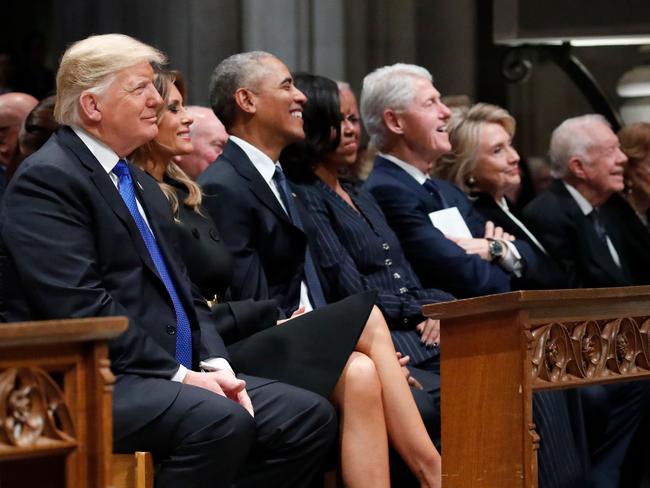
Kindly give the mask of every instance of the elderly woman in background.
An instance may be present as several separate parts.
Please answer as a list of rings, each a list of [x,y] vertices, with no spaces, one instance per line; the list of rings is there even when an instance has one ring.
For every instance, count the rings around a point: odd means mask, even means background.
[[[536,253],[539,265],[534,268],[526,268],[520,277],[512,279],[513,289],[527,289],[562,288],[567,286],[566,278],[558,265],[547,253],[536,237],[532,234],[509,204],[506,194],[513,192],[520,184],[519,155],[512,145],[512,140],[515,130],[515,120],[505,109],[489,104],[479,103],[469,107],[459,107],[452,110],[452,115],[447,125],[452,150],[441,158],[434,166],[435,175],[440,178],[450,180],[463,190],[473,201],[475,207],[486,219],[503,228],[505,232],[519,239],[526,240]]]
[[[650,123],[641,122],[629,125],[620,130],[618,135],[622,150],[628,158],[628,162],[625,168],[625,191],[624,196],[640,220],[646,227],[650,227],[649,219],[650,201]]]
[[[635,285],[646,285],[650,283],[650,220],[650,123],[641,122],[628,125],[620,130],[618,134],[621,149],[629,159],[624,170],[625,188],[622,194],[614,194],[604,206],[604,212],[613,213],[613,218],[623,223],[619,227],[622,234],[621,244],[627,247],[627,253],[634,258],[635,266],[630,270]]]
[[[306,314],[297,316],[277,327],[277,308],[274,300],[214,303],[212,309],[219,332],[228,346],[233,367],[250,373],[286,382],[328,397],[341,413],[340,427],[342,476],[347,486],[388,486],[388,438],[404,456],[423,487],[440,488],[440,456],[429,439],[413,401],[409,397],[407,380],[401,370],[383,316],[373,304],[375,292],[356,295]],[[224,296],[232,275],[233,261],[213,224],[201,210],[201,189],[172,161],[175,156],[191,153],[193,148],[189,132],[192,119],[183,105],[183,83],[178,73],[158,73],[153,82],[165,102],[158,117],[159,134],[152,142],[138,149],[132,157],[134,161],[157,181],[170,202],[178,226],[180,249],[191,279],[206,297]]]

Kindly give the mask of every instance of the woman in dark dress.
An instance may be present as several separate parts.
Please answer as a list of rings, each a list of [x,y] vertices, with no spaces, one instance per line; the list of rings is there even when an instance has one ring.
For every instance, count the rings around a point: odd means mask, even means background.
[[[229,347],[231,365],[246,372],[280,380],[328,396],[341,413],[341,473],[347,486],[389,486],[388,439],[402,456],[423,486],[440,487],[440,458],[424,427],[395,354],[387,327],[380,311],[373,306],[375,293],[360,294],[312,312],[294,317],[277,327],[277,310],[273,301],[220,302],[226,295],[233,264],[213,225],[200,211],[201,191],[172,161],[173,157],[193,151],[188,129],[192,121],[183,106],[182,85],[177,74],[158,73],[154,83],[165,102],[159,114],[159,132],[157,138],[134,153],[134,161],[157,180],[169,200],[178,224],[183,255],[191,279],[206,297],[217,298],[212,310],[217,328]]]

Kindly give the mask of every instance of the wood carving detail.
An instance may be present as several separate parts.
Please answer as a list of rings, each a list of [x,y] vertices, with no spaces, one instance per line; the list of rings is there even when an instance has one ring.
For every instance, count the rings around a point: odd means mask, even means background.
[[[32,367],[8,369],[0,373],[0,447],[29,448],[50,441],[58,441],[75,442],[75,434],[72,418],[62,392],[57,385],[45,371],[39,368]]]
[[[538,326],[527,335],[532,356],[532,374],[534,382],[545,382],[558,383],[593,378],[634,374],[650,369],[650,317],[632,318],[625,317],[607,320],[545,324]]]

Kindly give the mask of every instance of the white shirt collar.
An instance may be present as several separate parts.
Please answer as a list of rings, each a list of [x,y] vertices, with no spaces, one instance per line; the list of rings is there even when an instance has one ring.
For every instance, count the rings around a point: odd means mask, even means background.
[[[244,140],[232,135],[228,138],[238,145],[245,153],[266,182],[270,184],[274,176],[276,164],[272,159],[256,147]]]
[[[83,142],[107,173],[110,175],[113,169],[119,160],[119,156],[109,147],[89,134],[84,130],[77,126],[70,126],[75,133]]]
[[[564,186],[574,199],[584,215],[589,215],[592,211],[594,207],[588,201],[576,188],[569,184],[565,181],[563,181]]]
[[[401,160],[393,155],[389,154],[379,153],[379,157],[380,156],[392,162],[409,174],[411,176],[421,185],[430,177],[424,173],[420,170],[414,166],[408,163]]]

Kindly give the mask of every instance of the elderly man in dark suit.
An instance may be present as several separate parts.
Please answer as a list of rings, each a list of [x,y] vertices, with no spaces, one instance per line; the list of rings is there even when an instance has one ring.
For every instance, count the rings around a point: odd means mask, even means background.
[[[365,77],[361,97],[361,112],[364,123],[373,143],[379,151],[374,168],[364,186],[378,201],[389,223],[399,237],[406,255],[425,287],[440,288],[458,297],[468,297],[510,291],[510,276],[520,276],[526,266],[534,265],[535,256],[527,242],[515,241],[498,227],[486,222],[460,189],[446,181],[430,178],[428,172],[437,159],[451,149],[445,126],[451,111],[440,101],[440,94],[433,85],[430,73],[419,65],[397,64],[377,69]],[[457,207],[459,215],[456,220],[463,220],[472,236],[447,235],[432,225],[429,213]]]
[[[439,288],[460,297],[467,297],[509,291],[511,276],[519,276],[535,258],[528,242],[510,240],[501,230],[486,222],[474,209],[466,195],[450,182],[430,178],[428,174],[435,161],[451,149],[446,127],[451,112],[440,100],[440,94],[433,85],[431,74],[425,69],[416,65],[397,64],[377,69],[365,77],[361,97],[361,112],[363,121],[373,143],[379,151],[374,168],[364,186],[374,196],[399,239],[406,254],[424,286]],[[569,427],[568,403],[563,394],[545,392],[534,397],[534,417],[542,438],[540,449],[540,486],[580,486],[583,479],[581,437],[575,442]],[[445,234],[432,225],[429,213],[454,207],[458,208],[458,217],[467,225],[472,237],[460,238]],[[444,330],[441,334],[441,351],[444,356]]]
[[[169,205],[155,181],[125,160],[128,154],[157,135],[157,107],[163,102],[153,85],[153,64],[164,62],[162,53],[125,35],[111,34],[87,38],[71,46],[62,58],[57,77],[56,119],[65,126],[22,165],[9,186],[2,209],[2,236],[7,250],[6,263],[16,273],[21,289],[12,295],[3,317],[8,320],[121,315],[129,317],[129,329],[110,344],[111,367],[117,378],[114,391],[114,449],[119,452],[151,450],[158,465],[157,486],[163,487],[236,486],[308,486],[336,434],[335,414],[326,400],[314,394],[270,380],[236,377],[228,362],[227,352],[204,300],[193,291],[179,257]]]
[[[549,253],[562,263],[569,275],[572,287],[600,287],[633,285],[631,269],[635,264],[626,253],[626,245],[615,217],[605,205],[612,195],[624,189],[624,166],[627,161],[626,155],[620,150],[618,138],[602,115],[591,114],[568,119],[555,129],[551,138],[549,153],[551,158],[553,176],[557,178],[548,189],[526,206],[523,214],[532,231],[536,234]]]
[[[551,158],[553,175],[557,178],[550,187],[525,207],[523,214],[531,230],[550,254],[563,265],[573,287],[606,287],[634,285],[631,268],[640,264],[631,258],[614,207],[608,207],[607,201],[624,187],[624,166],[628,159],[620,149],[618,138],[604,118],[596,114],[589,114],[566,120],[555,129],[551,137],[549,152]],[[598,438],[591,442],[593,464],[592,485],[599,487],[618,486],[621,462],[647,405],[648,386],[643,382],[587,388],[583,390],[590,431],[598,433]]]

